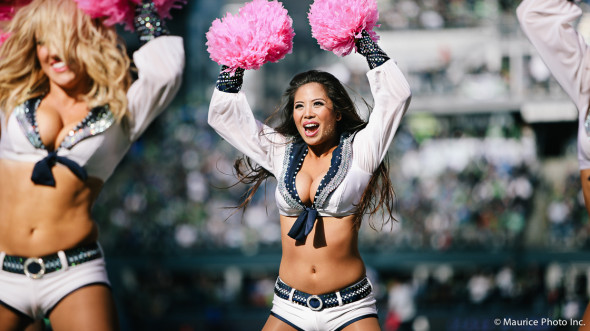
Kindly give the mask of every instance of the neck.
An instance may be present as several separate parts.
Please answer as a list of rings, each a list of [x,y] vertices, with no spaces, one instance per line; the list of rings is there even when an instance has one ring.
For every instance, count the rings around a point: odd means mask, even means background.
[[[336,149],[338,145],[340,140],[339,137],[335,137],[335,139],[331,140],[331,141],[321,145],[308,145],[308,157],[319,158],[320,158],[331,155],[335,148]]]
[[[76,84],[76,87],[69,89],[65,89],[53,83],[50,83],[49,91],[46,96],[50,99],[55,101],[64,106],[72,106],[77,104],[83,102],[83,96],[87,93],[87,88],[85,88],[85,84]]]

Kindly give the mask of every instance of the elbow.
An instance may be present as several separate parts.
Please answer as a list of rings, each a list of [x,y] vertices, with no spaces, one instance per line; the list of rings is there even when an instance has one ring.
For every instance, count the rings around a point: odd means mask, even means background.
[[[180,86],[182,82],[185,64],[184,63],[184,57],[178,59],[175,61],[171,61],[165,70],[161,71],[154,79],[158,80],[165,86]]]
[[[408,88],[407,88],[402,96],[403,100],[405,100],[405,104],[406,103],[410,104],[408,103],[410,102],[412,97],[412,93],[410,89]]]
[[[404,108],[405,106],[404,114],[405,112],[409,106],[411,102],[412,96],[412,95],[413,94],[409,93],[404,102]]]
[[[535,7],[526,0],[520,3],[516,10],[516,16],[519,23],[522,29],[525,29],[530,26],[538,22],[538,12],[535,11]]]
[[[522,3],[517,7],[516,12],[516,16],[518,20],[521,25],[526,21],[526,17],[528,16],[528,12],[524,2],[520,2]]]
[[[406,83],[401,86],[394,94],[401,103],[409,103],[412,97],[412,93],[409,85],[408,82],[404,82]]]
[[[182,43],[182,39],[177,37],[164,36],[155,39],[143,46],[134,56],[134,62],[139,70],[138,74],[140,79],[148,80],[161,86],[177,85],[181,83],[186,61],[184,47]]]
[[[184,63],[179,65],[175,65],[169,66],[166,69],[154,74],[146,77],[151,84],[154,91],[160,91],[163,95],[174,94],[178,92],[183,81]]]
[[[216,125],[215,117],[214,112],[212,109],[209,109],[207,123],[210,127],[216,130],[217,130]]]

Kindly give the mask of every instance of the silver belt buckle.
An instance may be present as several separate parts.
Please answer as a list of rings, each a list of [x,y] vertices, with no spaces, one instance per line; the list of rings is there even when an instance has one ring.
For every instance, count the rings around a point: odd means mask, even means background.
[[[41,258],[36,258],[32,257],[34,258],[29,258],[25,260],[23,267],[24,267],[24,272],[26,276],[32,279],[37,279],[42,278],[46,271],[46,268],[44,262]],[[29,270],[29,266],[34,265],[32,264],[36,264],[40,266],[38,271],[33,273]]]
[[[318,295],[312,295],[308,297],[306,303],[308,307],[309,308],[314,311],[318,311],[322,309],[323,307],[323,302]],[[315,300],[314,299],[318,301],[319,303],[318,307],[313,307],[311,304],[311,300]]]

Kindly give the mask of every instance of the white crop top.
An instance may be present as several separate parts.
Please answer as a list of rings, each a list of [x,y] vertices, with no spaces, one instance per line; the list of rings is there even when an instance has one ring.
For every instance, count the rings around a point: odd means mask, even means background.
[[[571,24],[582,15],[582,10],[575,4],[566,0],[523,0],[517,9],[517,16],[522,29],[548,67],[555,78],[575,104],[578,110],[578,159],[580,169],[590,169],[590,137],[585,128],[584,123],[586,119],[590,102],[590,53],[587,45],[583,38],[574,28]]]
[[[318,214],[322,216],[346,216],[354,213],[362,195],[373,173],[384,158],[397,129],[408,106],[411,94],[407,81],[393,60],[388,61],[367,73],[375,104],[366,127],[352,135],[342,135],[338,148],[332,154],[332,164],[337,157],[338,164],[332,166],[323,180],[323,188],[319,188],[314,204]],[[273,129],[255,119],[243,92],[228,93],[215,90],[210,104],[208,122],[225,140],[258,164],[273,174],[278,181],[275,197],[280,214],[287,216],[297,216],[306,208],[297,201],[296,189],[285,180],[295,175],[292,165],[304,157],[307,149],[304,143],[290,142],[289,138],[276,133]]]
[[[67,166],[76,173],[71,161],[83,168],[87,175],[106,181],[131,145],[144,131],[152,121],[173,99],[180,87],[184,65],[184,51],[182,38],[173,36],[161,36],[145,44],[133,56],[134,62],[138,69],[138,79],[131,85],[127,95],[130,120],[117,123],[107,107],[100,107],[91,110],[86,118],[69,133],[56,151],[47,151],[40,139],[35,118],[35,111],[41,99],[32,99],[17,107],[7,119],[4,112],[0,111],[1,130],[0,143],[0,158],[40,164],[52,154],[53,161]]]

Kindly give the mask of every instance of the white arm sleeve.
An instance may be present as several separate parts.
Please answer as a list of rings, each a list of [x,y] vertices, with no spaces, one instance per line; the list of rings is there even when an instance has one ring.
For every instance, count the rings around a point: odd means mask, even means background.
[[[590,141],[585,131],[583,124],[587,113],[590,96],[590,84],[588,68],[590,60],[587,43],[571,24],[582,15],[582,10],[575,4],[565,0],[523,0],[517,9],[517,16],[523,31],[535,48],[557,81],[575,104],[579,112],[578,129],[578,157],[580,169],[590,168]]]
[[[133,58],[138,71],[138,78],[131,86],[127,94],[129,111],[131,115],[130,126],[130,140],[134,141],[142,134],[149,125],[171,102],[180,88],[185,61],[183,38],[175,36],[161,36],[147,43],[134,53]]]
[[[370,173],[374,172],[385,157],[394,136],[409,105],[411,97],[411,92],[407,81],[401,71],[397,66],[394,61],[390,59],[382,65],[371,70],[367,74],[375,104],[369,118],[367,126],[356,134],[353,144],[353,153],[355,162],[364,170]]]
[[[267,126],[255,119],[251,109],[243,92],[233,93],[221,92],[215,88],[210,104],[208,118],[208,123],[217,133],[234,147],[277,177],[279,169],[277,162],[282,162],[282,156],[284,153],[286,141],[285,137],[277,133],[271,128]]]

